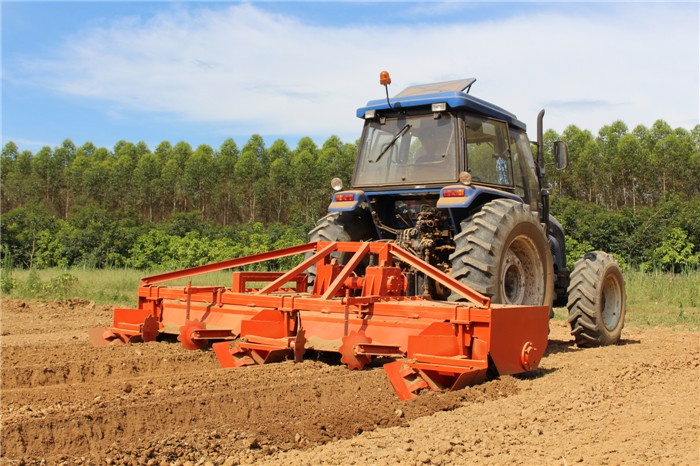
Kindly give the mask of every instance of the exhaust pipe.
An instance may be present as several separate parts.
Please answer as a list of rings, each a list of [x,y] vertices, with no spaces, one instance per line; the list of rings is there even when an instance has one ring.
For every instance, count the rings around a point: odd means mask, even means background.
[[[543,119],[545,112],[543,108],[539,113],[537,119],[537,164],[539,168],[540,172],[540,178],[542,181],[544,173],[543,143]]]

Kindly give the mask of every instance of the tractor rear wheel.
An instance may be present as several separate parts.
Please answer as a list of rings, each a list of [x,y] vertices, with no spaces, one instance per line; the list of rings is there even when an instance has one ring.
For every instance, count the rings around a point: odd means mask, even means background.
[[[316,227],[309,232],[309,236],[310,242],[328,241],[337,242],[362,241],[372,240],[377,238],[376,230],[368,214],[361,212],[330,212],[318,221]],[[316,274],[315,264],[307,271],[308,277],[309,289],[312,289]],[[343,264],[349,260],[349,254],[341,253],[332,253],[331,257],[337,259],[339,263]],[[307,258],[310,254],[311,253],[307,253]]]
[[[570,326],[577,345],[581,347],[590,346],[612,345],[618,342],[623,328],[626,309],[626,298],[624,282],[621,270],[613,256],[600,251],[585,253],[576,263],[570,277],[568,305]]]
[[[452,276],[481,294],[490,297],[493,303],[524,305],[546,305],[551,307],[554,296],[554,277],[551,253],[544,231],[537,218],[528,205],[508,199],[497,199],[487,203],[478,211],[461,222],[461,231],[455,238],[455,251],[450,257],[452,264]],[[458,295],[453,293],[449,299],[458,301]]]

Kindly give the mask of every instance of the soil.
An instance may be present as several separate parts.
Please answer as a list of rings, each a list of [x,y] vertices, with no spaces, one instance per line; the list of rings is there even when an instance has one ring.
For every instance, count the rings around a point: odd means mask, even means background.
[[[425,393],[416,399],[400,402],[383,372],[380,361],[362,371],[348,371],[334,355],[312,354],[302,363],[287,362],[234,369],[221,369],[212,351],[187,351],[176,340],[95,348],[90,345],[85,329],[110,325],[113,309],[75,298],[64,302],[27,302],[9,299],[1,301],[1,463],[6,464],[188,464],[192,465],[281,464],[558,464],[587,463],[700,464],[700,332],[663,328],[625,330],[620,345],[582,350],[574,345],[565,322],[551,322],[550,344],[538,370],[515,377],[503,377],[450,393]]]

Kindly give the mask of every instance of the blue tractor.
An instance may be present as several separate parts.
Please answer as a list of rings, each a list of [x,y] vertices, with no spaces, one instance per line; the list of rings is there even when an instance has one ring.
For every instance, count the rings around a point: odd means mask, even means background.
[[[542,183],[545,168],[542,131],[543,109],[537,117],[537,154],[533,158],[525,124],[508,111],[469,94],[474,78],[408,87],[390,100],[388,94],[389,74],[383,71],[379,81],[387,88],[386,99],[374,100],[357,110],[357,116],[365,121],[350,189],[343,190],[342,181],[336,178],[332,183],[335,192],[327,214],[310,233],[310,241],[379,241],[395,243],[491,299],[493,303],[535,305],[568,306],[572,333],[579,346],[607,345],[618,342],[624,323],[626,300],[623,278],[619,266],[612,256],[599,251],[587,253],[577,262],[573,271],[567,270],[565,236],[562,226],[549,212],[549,189]],[[407,295],[428,296],[440,300],[458,300],[456,296],[430,279],[406,268]],[[553,147],[555,168],[564,169],[569,164],[565,142],[556,142]]]

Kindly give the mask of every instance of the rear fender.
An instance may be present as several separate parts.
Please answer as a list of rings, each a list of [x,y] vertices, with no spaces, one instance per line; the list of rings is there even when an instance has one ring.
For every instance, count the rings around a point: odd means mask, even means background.
[[[458,234],[461,232],[460,224],[467,216],[484,204],[492,200],[502,198],[515,200],[522,203],[523,199],[515,194],[491,188],[479,186],[449,185],[441,189],[437,207],[448,211],[455,233]]]
[[[350,190],[339,192],[334,194],[328,209],[329,212],[334,212],[338,211],[343,212],[356,210],[362,203],[367,201],[364,191],[358,190]]]

